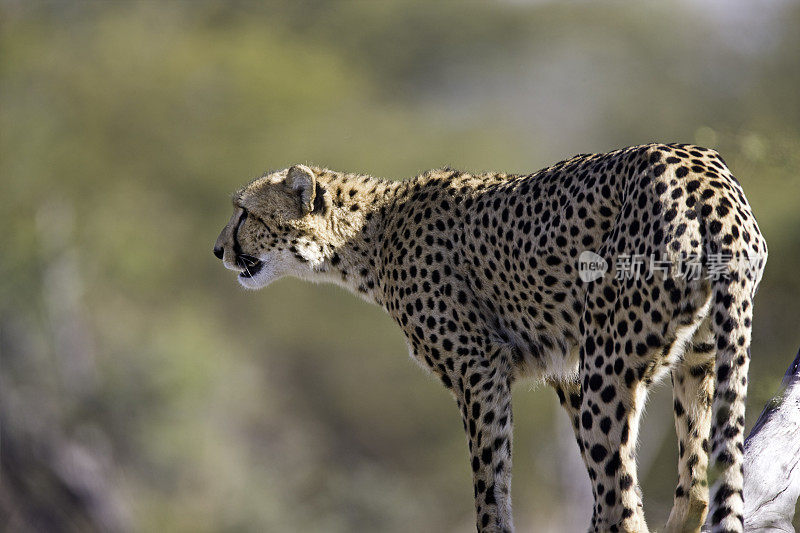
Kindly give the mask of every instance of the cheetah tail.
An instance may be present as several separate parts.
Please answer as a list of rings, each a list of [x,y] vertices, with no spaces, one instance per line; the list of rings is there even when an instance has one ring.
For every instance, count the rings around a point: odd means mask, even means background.
[[[747,373],[750,356],[750,351],[753,287],[751,279],[741,273],[731,272],[731,279],[720,279],[713,282],[712,294],[713,302],[711,321],[717,344],[716,365],[716,385],[712,408],[712,417],[709,480],[711,484],[709,517],[708,524],[712,532],[739,532],[743,530],[743,451]]]

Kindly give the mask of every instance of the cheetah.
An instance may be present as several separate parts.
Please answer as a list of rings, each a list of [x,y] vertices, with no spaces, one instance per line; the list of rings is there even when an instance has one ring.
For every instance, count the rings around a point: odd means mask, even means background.
[[[766,264],[767,247],[738,181],[715,150],[684,144],[648,144],[600,154],[581,154],[529,175],[498,173],[473,174],[448,168],[432,170],[405,181],[394,181],[303,165],[263,174],[233,195],[234,212],[215,244],[214,253],[246,289],[258,289],[285,275],[338,284],[385,309],[405,334],[411,357],[438,377],[456,400],[467,436],[478,532],[513,531],[510,487],[512,458],[512,383],[526,377],[552,386],[569,417],[592,485],[594,504],[589,531],[648,532],[637,477],[635,451],[640,418],[649,386],[669,374],[673,385],[675,424],[679,447],[679,479],[666,531],[698,531],[707,520],[712,532],[734,532],[743,530],[743,433],[754,295]],[[662,267],[639,273],[616,269],[633,258]],[[581,270],[587,253],[606,269]]]

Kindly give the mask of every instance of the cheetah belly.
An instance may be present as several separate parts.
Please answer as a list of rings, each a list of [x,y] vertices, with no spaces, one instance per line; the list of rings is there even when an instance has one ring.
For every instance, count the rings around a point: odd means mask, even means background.
[[[577,379],[579,367],[579,333],[575,329],[573,324],[568,324],[563,320],[555,320],[553,324],[545,328],[540,321],[532,325],[528,317],[522,316],[503,317],[499,320],[504,336],[513,347],[516,355],[514,360],[517,377],[530,378],[538,381],[545,380],[561,381]],[[548,307],[554,315],[560,314],[560,308],[563,304]]]

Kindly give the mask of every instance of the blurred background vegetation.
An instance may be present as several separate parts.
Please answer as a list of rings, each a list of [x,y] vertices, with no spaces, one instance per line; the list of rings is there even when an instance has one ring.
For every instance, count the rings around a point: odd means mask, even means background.
[[[757,300],[747,427],[755,420],[800,343],[800,208],[800,43],[798,2],[706,1],[691,3],[506,2],[502,3],[329,2],[38,2],[0,1],[0,197],[3,250],[0,256],[0,405],[2,440],[0,527],[7,530],[232,531],[471,531],[472,496],[465,440],[455,405],[440,385],[409,360],[401,333],[383,312],[336,288],[283,279],[259,294],[245,292],[210,253],[215,237],[230,215],[229,193],[261,172],[303,162],[400,179],[443,164],[465,169],[530,172],[575,153],[607,150],[654,141],[694,142],[718,149],[741,181],[770,245],[771,258]],[[515,387],[515,518],[520,531],[581,531],[589,521],[588,485],[569,429],[550,390],[522,382]],[[646,511],[652,527],[664,524],[676,482],[676,450],[668,385],[651,397],[640,454]]]

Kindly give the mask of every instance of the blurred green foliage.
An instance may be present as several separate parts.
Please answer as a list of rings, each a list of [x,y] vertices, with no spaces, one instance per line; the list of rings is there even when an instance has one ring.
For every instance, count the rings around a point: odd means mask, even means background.
[[[5,242],[0,260],[0,380],[5,490],[0,496],[3,525],[21,527],[38,506],[59,507],[44,473],[50,464],[67,482],[74,473],[91,472],[85,494],[102,493],[108,501],[93,502],[86,520],[103,529],[178,531],[460,531],[472,528],[472,503],[465,441],[455,406],[445,392],[407,359],[403,337],[386,315],[338,289],[283,280],[259,294],[245,293],[210,253],[216,234],[230,214],[229,193],[264,170],[305,162],[399,179],[442,164],[474,170],[533,171],[568,155],[654,141],[695,142],[718,148],[742,183],[769,243],[771,258],[757,301],[748,421],[754,421],[799,345],[800,165],[799,7],[790,1],[755,10],[738,1],[735,13],[714,3],[646,5],[567,3],[296,2],[30,3],[6,0],[0,4],[0,214]],[[558,463],[574,452],[556,439],[558,409],[550,391],[516,386],[515,514],[519,530],[564,531],[566,515],[590,511],[572,509]],[[676,478],[674,437],[671,428],[668,386],[656,394],[645,422],[644,487],[648,517],[654,527],[665,522]],[[68,512],[49,510],[61,529],[84,529],[83,519]]]

